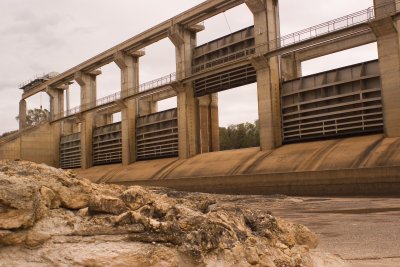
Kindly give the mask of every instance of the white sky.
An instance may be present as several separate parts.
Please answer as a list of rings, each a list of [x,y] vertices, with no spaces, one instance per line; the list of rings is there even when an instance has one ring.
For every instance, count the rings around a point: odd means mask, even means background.
[[[18,108],[21,92],[18,88],[19,84],[39,73],[47,73],[53,71],[62,72],[103,51],[181,12],[202,2],[202,0],[165,0],[145,1],[117,0],[112,2],[105,0],[70,0],[66,1],[48,0],[0,0],[0,133],[18,128],[15,118],[18,113]],[[280,0],[281,35],[284,35],[373,6],[371,0],[337,0],[333,1],[309,0]],[[257,117],[257,106],[255,84],[219,93],[220,122],[222,126],[249,121],[254,121]],[[169,40],[165,40],[146,48],[146,56],[141,58],[140,73],[141,83],[175,72],[175,50]],[[206,30],[198,34],[198,45],[230,33],[229,29],[236,31],[253,24],[252,15],[244,4],[225,13],[229,26],[222,14],[204,22]],[[303,63],[303,74],[310,74],[377,58],[376,43]],[[117,67],[112,63],[102,68],[103,74],[98,77],[98,98],[111,94],[119,90],[120,75]],[[43,93],[28,99],[28,108],[43,107],[48,108],[48,96]],[[79,104],[79,88],[75,83],[71,88],[71,108]],[[169,100],[159,104],[160,109],[171,107],[176,100]]]

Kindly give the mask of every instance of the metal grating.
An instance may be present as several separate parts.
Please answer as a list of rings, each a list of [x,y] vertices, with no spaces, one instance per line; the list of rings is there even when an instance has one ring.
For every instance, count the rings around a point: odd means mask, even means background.
[[[250,64],[243,66],[239,67],[226,71],[211,75],[207,77],[198,79],[194,81],[194,93],[196,97],[197,97],[226,90],[245,85],[253,83],[257,81],[256,71]]]
[[[117,163],[122,163],[122,143],[121,122],[116,123],[100,127],[95,128],[93,135],[93,165],[101,165]]]
[[[193,51],[192,73],[196,73],[205,70],[209,68],[246,57],[255,53],[254,25],[246,28],[222,37],[200,46],[196,47]]]
[[[156,113],[145,116],[139,117],[136,124],[137,130],[137,160],[154,159],[159,158],[174,157],[178,157],[178,131],[177,108]]]
[[[312,140],[324,138],[363,134],[379,132],[383,132],[383,119],[381,90],[378,60],[367,62],[308,76],[282,83],[282,114],[283,136],[285,143],[298,142],[306,140]]]
[[[60,142],[60,167],[63,169],[81,168],[81,148],[80,133],[75,133],[70,135],[62,136]]]

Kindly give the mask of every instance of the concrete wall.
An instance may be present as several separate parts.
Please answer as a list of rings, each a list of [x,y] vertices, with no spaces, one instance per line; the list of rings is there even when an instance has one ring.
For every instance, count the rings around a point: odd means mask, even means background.
[[[94,181],[113,182],[125,182],[145,180],[160,180],[224,176],[229,177],[240,175],[251,175],[281,173],[301,173],[321,171],[361,169],[400,166],[400,138],[385,138],[381,135],[364,136],[286,145],[271,151],[261,151],[257,148],[215,152],[203,154],[187,159],[181,160],[174,158],[158,160],[142,161],[127,166],[115,165],[96,167],[86,171],[79,171],[80,174]],[[400,171],[398,174],[400,179]]]
[[[35,128],[24,132],[15,139],[9,142],[0,145],[0,159],[12,159],[10,160],[18,159],[30,161],[38,163],[44,163],[48,165],[57,167],[59,165],[58,158],[59,140],[53,137],[57,135],[56,124],[51,125],[47,123]]]
[[[6,143],[0,145],[0,159],[19,159],[20,157],[20,150],[21,152],[20,146],[21,142],[20,138],[16,138],[18,139],[15,139]]]

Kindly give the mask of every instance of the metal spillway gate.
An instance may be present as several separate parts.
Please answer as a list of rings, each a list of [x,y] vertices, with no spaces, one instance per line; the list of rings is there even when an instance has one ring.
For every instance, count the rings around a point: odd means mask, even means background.
[[[75,168],[80,168],[81,166],[81,148],[80,133],[77,133],[69,135],[65,136],[62,136],[60,142],[60,167],[64,169]]]
[[[379,132],[383,132],[383,119],[381,89],[378,61],[376,60],[338,69],[303,77],[283,83],[281,92],[282,102],[282,121],[284,142],[287,143],[318,139],[330,137],[337,137],[349,135],[355,135]]]
[[[117,123],[111,124],[100,127],[95,128],[93,135],[93,165],[100,165],[118,163],[122,163],[122,146],[121,123],[119,122]]]
[[[136,126],[137,130],[137,159],[139,160],[172,157],[178,157],[178,131],[177,108],[144,116],[138,118]]]

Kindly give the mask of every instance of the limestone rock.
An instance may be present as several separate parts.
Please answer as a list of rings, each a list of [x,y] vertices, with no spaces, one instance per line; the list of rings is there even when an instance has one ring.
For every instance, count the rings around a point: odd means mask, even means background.
[[[127,211],[128,209],[124,202],[120,199],[115,197],[103,196],[95,196],[90,200],[89,205],[89,212],[94,213],[104,213],[118,215]]]
[[[253,210],[231,204],[220,203],[217,196],[207,194],[175,192],[167,189],[157,188],[150,189],[137,186],[128,187],[115,185],[94,184],[84,179],[79,179],[71,172],[23,161],[0,161],[0,266],[69,266],[73,265],[94,266],[264,266],[272,267],[283,266],[293,267],[298,266],[313,267],[315,262],[325,262],[309,250],[317,245],[317,237],[304,226],[290,223],[275,217],[265,210]]]
[[[84,193],[73,191],[66,187],[61,187],[58,192],[59,198],[60,196],[61,203],[65,208],[69,209],[78,210],[87,207],[89,204],[90,199],[90,195]]]
[[[46,206],[46,207],[54,209],[59,207],[60,203],[56,197],[56,195],[53,190],[45,186],[42,186],[40,189],[40,193],[43,200]]]

